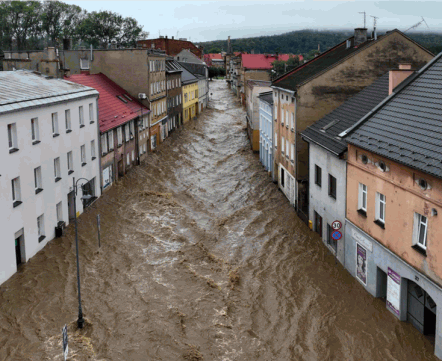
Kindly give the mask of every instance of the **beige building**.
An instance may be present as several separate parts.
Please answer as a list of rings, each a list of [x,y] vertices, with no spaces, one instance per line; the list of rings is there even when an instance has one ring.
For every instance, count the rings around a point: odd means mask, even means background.
[[[342,104],[350,97],[372,83],[380,76],[392,68],[397,67],[399,63],[407,62],[411,63],[413,68],[418,69],[433,58],[433,54],[397,30],[390,31],[376,40],[367,38],[367,29],[355,29],[355,35],[302,65],[274,80],[272,86],[274,92],[275,140],[275,167],[278,171],[278,182],[280,187],[285,189],[286,197],[296,206],[297,210],[307,215],[308,202],[307,198],[308,180],[308,144],[301,139],[300,133],[308,127]]]

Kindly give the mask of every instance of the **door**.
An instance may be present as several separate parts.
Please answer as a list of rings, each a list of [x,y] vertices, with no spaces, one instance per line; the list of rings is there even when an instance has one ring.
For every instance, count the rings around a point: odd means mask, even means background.
[[[317,232],[320,236],[322,240],[322,228],[323,230],[322,221],[322,217],[315,211],[314,210],[315,226],[315,232]]]
[[[408,279],[407,315],[408,321],[422,333],[425,335],[434,336],[436,328],[436,304],[426,291],[414,282]]]
[[[123,159],[120,159],[118,162],[118,173],[119,177],[123,177],[124,175],[124,170]]]
[[[21,236],[15,239],[15,244],[16,262],[17,268],[22,264],[21,249],[21,244],[20,246],[22,236]]]
[[[74,191],[73,191],[69,193],[67,197],[68,199],[68,204],[69,220],[75,219],[74,199]]]

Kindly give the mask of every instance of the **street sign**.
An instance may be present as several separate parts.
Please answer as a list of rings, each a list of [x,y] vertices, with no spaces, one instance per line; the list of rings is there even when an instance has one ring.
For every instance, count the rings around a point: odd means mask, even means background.
[[[334,240],[336,240],[336,241],[341,239],[342,238],[342,234],[341,232],[336,230],[337,231],[332,232],[332,235],[331,235]]]
[[[68,354],[68,341],[67,326],[65,325],[62,330],[63,346],[63,350],[64,360],[66,361]]]
[[[343,224],[339,221],[337,220],[333,222],[332,225],[332,229],[337,230],[341,229],[342,225]]]

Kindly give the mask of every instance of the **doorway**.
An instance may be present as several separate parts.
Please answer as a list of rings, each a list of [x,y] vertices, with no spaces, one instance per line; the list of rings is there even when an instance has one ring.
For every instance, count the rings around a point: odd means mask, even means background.
[[[15,234],[15,245],[16,263],[17,269],[23,264],[26,262],[25,247],[23,229],[20,230],[20,231]]]
[[[408,291],[407,296],[408,300],[407,305],[407,320],[422,333],[427,336],[434,337],[436,329],[436,312],[437,308],[436,304],[427,292],[414,282],[408,279]]]
[[[69,219],[70,221],[74,219],[75,219],[74,199],[74,191],[71,191],[67,196],[68,203],[68,207]]]
[[[322,228],[323,230],[322,223],[322,218],[315,210],[314,212],[315,230],[315,232],[317,232],[321,238],[322,240]]]

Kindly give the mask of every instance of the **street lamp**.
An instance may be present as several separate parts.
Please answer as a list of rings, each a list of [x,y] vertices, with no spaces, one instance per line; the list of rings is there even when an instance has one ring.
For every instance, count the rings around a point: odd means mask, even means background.
[[[78,188],[77,183],[81,180],[85,180],[83,181],[90,182],[84,178],[79,178],[76,183],[74,176],[73,179],[74,201],[75,230],[76,253],[77,271],[77,280],[78,294],[79,310],[77,324],[78,328],[83,328],[85,322],[83,316],[81,302],[80,279],[79,266],[79,262],[78,239],[78,232],[76,204],[76,197],[78,192]],[[82,189],[82,194],[81,200],[87,200],[93,197],[92,196],[83,194],[83,187]]]

